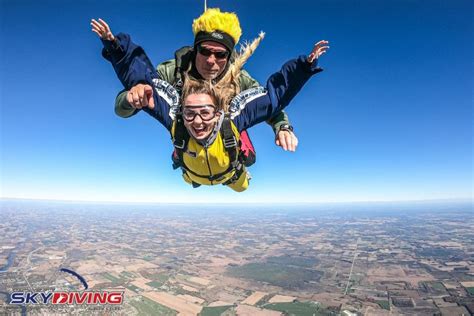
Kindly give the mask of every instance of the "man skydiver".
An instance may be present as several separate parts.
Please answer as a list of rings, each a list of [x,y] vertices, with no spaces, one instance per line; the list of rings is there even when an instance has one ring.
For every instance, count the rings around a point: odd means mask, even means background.
[[[193,21],[193,31],[195,38],[193,47],[184,47],[175,52],[175,59],[165,61],[157,66],[157,71],[161,78],[174,86],[179,93],[184,83],[184,73],[188,74],[191,78],[211,80],[216,84],[224,76],[233,60],[234,48],[241,36],[241,30],[238,18],[234,13],[222,12],[218,8],[206,10],[202,15]],[[115,111],[118,115],[125,118],[134,115],[141,109],[149,106],[146,96],[149,92],[142,86],[138,86],[126,91],[121,92],[116,98]],[[279,111],[267,121],[272,127],[276,135],[275,142],[286,151],[295,151],[298,144],[298,140],[294,133],[287,116],[283,111]],[[93,30],[102,40],[114,42],[115,38],[107,23],[101,19],[97,21],[93,19],[91,23]],[[253,87],[258,87],[259,83],[243,70],[237,82],[238,88],[235,94]],[[109,47],[103,51],[104,56],[112,54],[117,45],[105,45]]]

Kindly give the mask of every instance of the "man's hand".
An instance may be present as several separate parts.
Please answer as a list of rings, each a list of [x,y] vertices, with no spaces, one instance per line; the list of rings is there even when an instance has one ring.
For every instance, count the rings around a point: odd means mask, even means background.
[[[154,109],[155,104],[154,103],[153,93],[153,89],[150,85],[144,84],[138,84],[133,87],[130,90],[127,94],[127,100],[132,107],[136,109],[141,109],[145,107],[152,109]]]
[[[279,146],[283,148],[283,150],[288,151],[295,152],[296,148],[298,144],[298,140],[296,136],[292,131],[288,130],[281,130],[277,133],[275,141],[277,146]]]
[[[326,45],[330,43],[329,42],[324,40],[321,40],[314,45],[313,49],[309,55],[308,54],[307,60],[309,63],[313,63],[316,60],[322,55],[329,49],[329,46]]]
[[[96,33],[101,39],[109,41],[114,41],[115,38],[108,24],[103,20],[99,18],[97,22],[94,18],[91,21],[92,31]]]

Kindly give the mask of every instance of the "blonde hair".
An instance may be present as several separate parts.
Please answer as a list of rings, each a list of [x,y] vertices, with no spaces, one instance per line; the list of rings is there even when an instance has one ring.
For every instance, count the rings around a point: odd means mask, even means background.
[[[258,46],[265,36],[265,32],[260,32],[259,36],[250,43],[246,43],[242,44],[240,51],[236,56],[234,62],[228,66],[230,67],[225,74],[214,87],[220,97],[224,103],[224,109],[227,113],[229,103],[235,96],[241,92],[239,79],[243,66],[254,52]]]
[[[241,36],[242,32],[238,18],[235,13],[225,12],[221,12],[219,8],[209,8],[199,17],[193,21],[192,27],[194,36],[201,31],[209,33],[216,31],[220,31],[229,34],[233,38],[235,43],[237,43]]]
[[[185,78],[181,96],[181,104],[185,105],[185,101],[188,96],[194,94],[206,94],[210,96],[213,101],[215,106],[217,110],[224,110],[224,103],[218,92],[214,88],[210,80],[202,80],[194,79],[185,74]]]

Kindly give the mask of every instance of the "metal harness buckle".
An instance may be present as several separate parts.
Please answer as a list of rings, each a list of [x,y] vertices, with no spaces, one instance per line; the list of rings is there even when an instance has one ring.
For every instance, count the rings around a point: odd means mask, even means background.
[[[175,140],[173,144],[175,148],[183,150],[181,149],[184,149],[185,145],[185,140],[181,140],[181,144],[178,143],[178,140]]]
[[[237,147],[237,141],[234,135],[232,138],[225,138],[223,141],[225,149],[226,148],[230,148]]]

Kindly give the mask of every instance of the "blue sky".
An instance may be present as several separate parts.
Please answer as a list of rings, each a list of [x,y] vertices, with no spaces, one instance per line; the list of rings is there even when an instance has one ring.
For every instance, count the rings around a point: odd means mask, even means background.
[[[180,172],[172,170],[170,160],[172,146],[167,133],[159,123],[143,113],[129,119],[121,119],[113,113],[114,98],[121,87],[111,67],[100,55],[101,44],[89,27],[90,19],[100,17],[108,21],[114,32],[128,32],[143,46],[155,64],[170,58],[177,48],[192,43],[191,21],[203,12],[203,1],[45,1],[1,0],[0,96],[1,108],[1,197],[107,201],[198,202],[226,201],[273,202],[369,201],[453,198],[468,198],[472,196],[472,171],[473,2],[469,0],[439,1],[435,0],[363,1],[338,0],[324,1],[208,1],[208,6],[238,13],[243,31],[242,40],[251,40],[263,29],[267,36],[245,68],[261,83],[286,60],[309,52],[315,42],[321,39],[329,40],[331,48],[319,63],[326,70],[311,80],[286,110],[301,141],[296,153],[288,153],[275,146],[271,129],[263,124],[249,130],[257,152],[257,164],[249,169],[253,177],[249,190],[240,194],[221,186],[193,189],[182,181]]]

